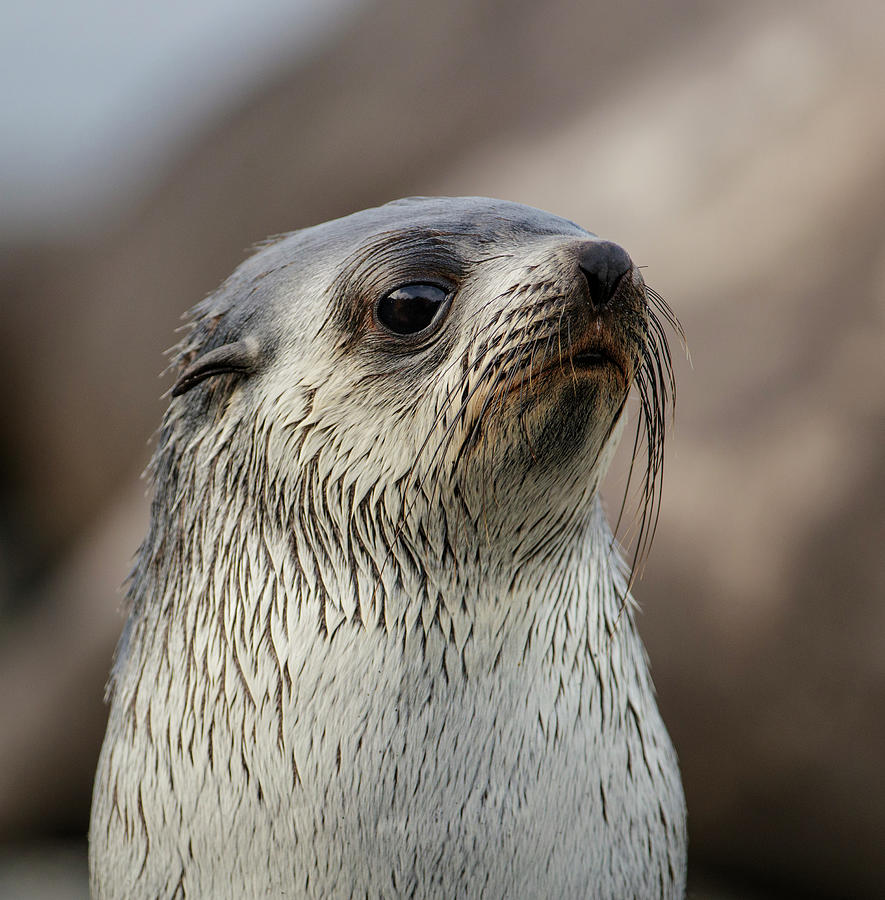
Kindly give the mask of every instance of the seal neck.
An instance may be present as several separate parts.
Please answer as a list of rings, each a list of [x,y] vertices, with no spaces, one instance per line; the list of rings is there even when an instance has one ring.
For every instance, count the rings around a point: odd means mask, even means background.
[[[455,492],[423,491],[410,495],[396,482],[381,487],[347,482],[317,460],[292,468],[298,474],[289,480],[271,475],[250,438],[251,453],[230,454],[217,449],[236,436],[218,427],[212,445],[175,446],[175,435],[167,434],[155,461],[157,485],[149,534],[139,556],[131,591],[134,627],[150,643],[150,633],[182,625],[186,635],[202,633],[214,621],[228,640],[238,633],[246,646],[263,642],[261,629],[273,621],[281,642],[298,641],[305,628],[329,641],[342,629],[425,635],[436,631],[461,650],[468,641],[480,641],[492,657],[526,640],[548,640],[551,646],[580,631],[591,654],[611,644],[617,633],[634,633],[624,569],[593,486],[568,515],[543,519],[527,510],[519,527],[503,535],[492,517],[473,510]]]

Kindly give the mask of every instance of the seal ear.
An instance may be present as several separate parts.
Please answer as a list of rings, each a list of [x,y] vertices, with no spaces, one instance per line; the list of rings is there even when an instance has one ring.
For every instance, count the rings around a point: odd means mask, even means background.
[[[229,373],[252,374],[257,371],[260,360],[258,342],[253,339],[226,344],[216,348],[199,357],[181,373],[171,390],[171,395],[175,397],[184,394],[211,376]]]

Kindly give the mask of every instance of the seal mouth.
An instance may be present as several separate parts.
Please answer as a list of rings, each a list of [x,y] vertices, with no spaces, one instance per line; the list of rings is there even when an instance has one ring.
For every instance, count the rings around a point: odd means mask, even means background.
[[[551,379],[575,382],[581,377],[598,378],[611,378],[619,382],[618,390],[626,390],[631,383],[631,363],[627,352],[607,329],[598,327],[589,335],[569,346],[563,340],[563,346],[556,352],[549,353],[549,358],[535,369],[530,364],[524,369],[522,377],[514,379],[506,392],[524,394],[526,386],[539,382],[546,383]]]
[[[622,377],[627,381],[627,374],[624,360],[604,347],[586,349],[571,355],[568,363],[577,370],[597,370],[611,368],[618,370]]]
[[[622,382],[624,387],[630,384],[630,363],[627,354],[624,350],[607,330],[598,327],[597,332],[567,348],[563,347],[557,358],[542,366],[532,377],[559,375],[566,378],[572,379],[583,374],[594,376],[612,374]]]

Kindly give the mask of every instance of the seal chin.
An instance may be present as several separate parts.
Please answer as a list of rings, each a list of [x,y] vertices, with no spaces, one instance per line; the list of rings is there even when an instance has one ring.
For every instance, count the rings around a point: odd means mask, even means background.
[[[573,463],[579,459],[593,461],[591,467],[595,469],[604,446],[610,439],[623,411],[628,393],[628,383],[620,364],[605,354],[588,351],[579,358],[567,357],[525,379],[521,392],[511,394],[513,402],[508,416],[498,418],[502,428],[491,422],[483,429],[482,440],[492,442],[495,448],[494,456],[525,476],[532,471],[547,487],[573,478],[577,471]],[[585,479],[586,468],[580,467],[580,478]]]

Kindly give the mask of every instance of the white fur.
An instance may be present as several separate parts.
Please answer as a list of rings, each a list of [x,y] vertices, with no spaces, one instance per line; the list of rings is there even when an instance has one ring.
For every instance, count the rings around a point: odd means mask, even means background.
[[[452,444],[422,443],[429,430],[443,434],[452,421],[442,398],[465,381],[456,365],[414,391],[359,391],[360,362],[343,369],[307,318],[264,374],[233,394],[214,420],[193,425],[174,402],[159,453],[158,508],[134,579],[132,615],[118,655],[109,725],[97,775],[90,838],[92,885],[95,898],[212,897],[682,897],[685,877],[685,810],[675,755],[658,713],[621,566],[595,490],[617,437],[610,421],[597,422],[551,472],[494,450],[518,440],[503,411],[480,446],[453,474],[454,451],[469,422],[455,423]],[[479,335],[493,347],[514,340],[535,309],[517,291],[481,313],[450,355],[478,354]],[[525,278],[523,266],[546,266],[550,279],[567,237],[541,239],[512,258],[478,267],[471,290],[486,295]],[[300,301],[316,311],[329,274],[320,268],[313,276],[299,273]],[[182,472],[173,493],[163,483],[164,451]],[[483,380],[478,362],[466,377],[470,386]]]

